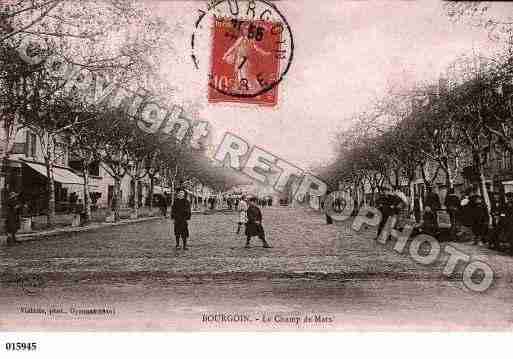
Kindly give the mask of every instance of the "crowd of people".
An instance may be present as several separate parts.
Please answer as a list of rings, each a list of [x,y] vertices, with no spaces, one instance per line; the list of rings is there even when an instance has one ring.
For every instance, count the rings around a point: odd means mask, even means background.
[[[396,228],[402,229],[406,220],[411,220],[410,213],[414,215],[414,235],[422,233],[430,235],[441,240],[461,241],[470,238],[475,245],[486,245],[493,249],[506,250],[513,255],[513,193],[507,193],[503,195],[496,193],[490,193],[490,212],[480,194],[473,194],[471,190],[465,191],[461,198],[453,190],[449,190],[442,205],[439,195],[428,187],[422,202],[423,207],[421,211],[421,201],[416,196],[411,213],[409,209],[409,202],[404,194],[398,191],[384,191],[376,200],[376,208],[381,212],[381,220],[377,229],[377,236],[381,233],[390,216],[396,216]],[[335,200],[333,206],[334,211],[340,210],[340,203]],[[332,218],[326,213],[326,224],[333,224]],[[447,220],[441,220],[443,214],[447,215]],[[358,210],[351,215],[356,216]]]
[[[241,202],[241,194],[235,194],[225,193],[221,195],[212,195],[204,197],[200,196],[193,196],[194,201],[191,201],[191,205],[195,208],[198,209],[202,208],[207,210],[226,209],[230,211],[238,211],[239,205],[240,200]],[[262,207],[273,206],[273,201],[271,197],[257,197],[255,196],[258,206]],[[167,199],[168,203],[171,203],[170,196]]]
[[[439,239],[444,238],[455,241],[462,240],[466,233],[470,235],[474,245],[486,245],[495,249],[506,249],[513,254],[513,193],[507,193],[502,196],[498,193],[490,193],[490,212],[487,207],[482,196],[478,194],[472,194],[470,190],[466,191],[461,198],[452,189],[447,192],[443,207],[438,194],[428,187],[423,203],[423,214],[418,207],[419,202],[415,201],[413,212],[416,220],[416,232],[428,234]],[[383,219],[378,229],[379,234],[389,216],[398,214],[400,210],[406,208],[407,204],[390,195],[384,195],[378,207],[383,215]],[[439,216],[440,212],[445,210],[449,217],[449,225],[447,229],[440,226]]]

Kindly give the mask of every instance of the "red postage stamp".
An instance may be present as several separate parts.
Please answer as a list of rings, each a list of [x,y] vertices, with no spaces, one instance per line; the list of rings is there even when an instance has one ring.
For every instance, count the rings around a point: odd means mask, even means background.
[[[256,104],[266,106],[273,106],[277,104],[278,90],[278,80],[280,75],[281,45],[281,36],[283,29],[282,24],[261,20],[249,21],[225,18],[221,19],[217,18],[213,21],[212,38],[211,68],[209,82],[208,99],[210,103],[223,102],[232,102]]]

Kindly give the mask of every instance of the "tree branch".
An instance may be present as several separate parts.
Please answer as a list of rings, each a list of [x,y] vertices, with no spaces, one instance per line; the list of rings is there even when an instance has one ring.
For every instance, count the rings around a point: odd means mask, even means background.
[[[64,0],[53,0],[56,2],[51,6],[38,17],[27,25],[18,30],[12,32],[0,38],[0,43],[13,36],[26,30],[31,27],[35,24],[40,21],[57,6]]]

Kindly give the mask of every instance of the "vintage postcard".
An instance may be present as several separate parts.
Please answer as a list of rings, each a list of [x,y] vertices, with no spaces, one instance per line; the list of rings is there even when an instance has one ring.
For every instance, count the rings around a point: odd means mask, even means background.
[[[513,3],[504,2],[241,0],[182,1],[146,0],[1,0],[0,5],[0,192],[0,332],[115,331],[169,332],[190,331],[224,332],[229,331],[509,331],[513,330]],[[6,341],[0,351],[38,351],[38,342]]]

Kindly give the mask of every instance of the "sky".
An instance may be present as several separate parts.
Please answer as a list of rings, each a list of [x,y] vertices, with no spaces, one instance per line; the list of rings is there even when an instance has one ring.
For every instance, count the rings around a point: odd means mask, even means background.
[[[304,168],[316,163],[326,163],[334,157],[333,142],[335,133],[349,126],[351,115],[370,107],[376,98],[383,97],[388,88],[398,85],[408,87],[418,82],[435,81],[459,55],[475,53],[494,53],[498,43],[490,41],[485,30],[449,20],[441,3],[433,1],[389,1],[283,0],[275,2],[291,26],[295,42],[294,58],[290,71],[279,85],[278,104],[272,108],[249,105],[222,103],[210,104],[207,100],[207,71],[196,70],[191,60],[190,39],[199,8],[206,8],[203,1],[154,1],[148,4],[177,29],[170,40],[174,51],[163,55],[161,74],[174,87],[173,102],[195,108],[199,117],[210,122],[213,130],[213,145],[218,144],[226,130],[234,133],[280,158]]]

